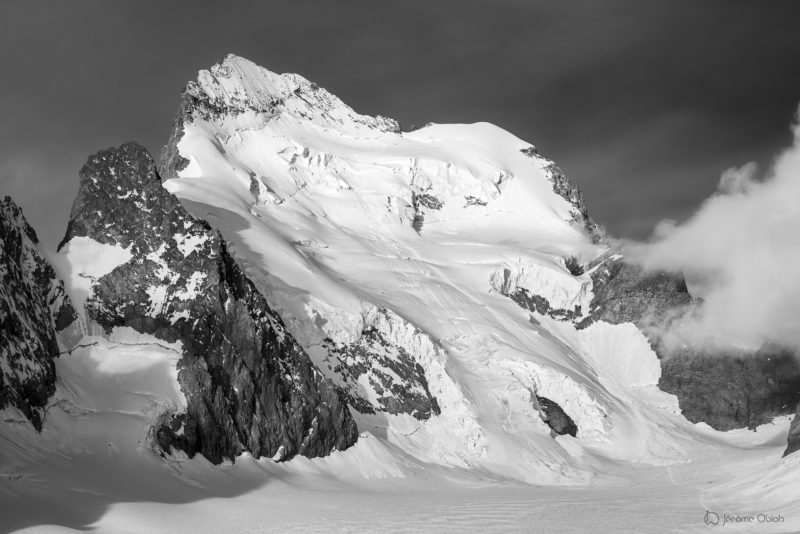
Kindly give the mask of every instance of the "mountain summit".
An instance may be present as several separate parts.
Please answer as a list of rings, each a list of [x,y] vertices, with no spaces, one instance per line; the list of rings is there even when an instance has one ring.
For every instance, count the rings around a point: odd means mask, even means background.
[[[158,164],[145,148],[133,142],[91,155],[80,173],[80,188],[58,253],[39,252],[34,235],[9,199],[1,207],[4,278],[16,291],[0,292],[3,329],[14,333],[0,344],[6,425],[0,428],[13,469],[66,471],[70,462],[89,466],[85,492],[103,487],[99,458],[111,458],[105,469],[148,488],[156,481],[195,495],[220,482],[219,474],[234,473],[260,485],[266,473],[290,480],[357,483],[380,478],[515,484],[590,485],[599,478],[610,484],[714,456],[722,464],[743,457],[782,462],[759,434],[733,429],[758,428],[785,436],[800,393],[800,367],[792,354],[778,347],[710,353],[703,346],[668,349],[661,335],[674,317],[691,312],[696,303],[680,273],[648,272],[626,260],[591,218],[581,192],[536,147],[489,123],[433,125],[405,132],[391,118],[362,116],[329,92],[296,74],[275,74],[233,54],[186,85],[175,124]],[[771,488],[782,475],[775,470],[746,474],[747,484]],[[45,464],[27,455],[27,449],[44,451]],[[148,497],[126,493],[118,498],[133,502]],[[796,427],[787,453],[797,449]]]

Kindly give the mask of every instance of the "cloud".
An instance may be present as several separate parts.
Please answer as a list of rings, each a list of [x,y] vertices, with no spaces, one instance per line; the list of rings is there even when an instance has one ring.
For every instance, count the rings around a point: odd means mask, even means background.
[[[760,176],[756,165],[752,163],[726,171],[721,177],[717,192],[707,199],[690,219],[680,225],[666,220],[657,227],[648,243],[631,244],[626,247],[627,256],[649,269],[679,271],[684,273],[693,295],[701,297],[699,307],[689,316],[682,317],[672,325],[669,333],[674,341],[755,348],[769,342],[800,349],[800,205],[800,111],[793,127],[794,140],[791,147],[779,154],[768,171]]]

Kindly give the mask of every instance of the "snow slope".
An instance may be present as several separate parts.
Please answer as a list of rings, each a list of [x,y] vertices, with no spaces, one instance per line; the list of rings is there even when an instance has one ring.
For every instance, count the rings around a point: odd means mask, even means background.
[[[413,132],[399,132],[364,118],[320,88],[308,92],[305,80],[295,75],[275,75],[232,55],[223,62],[224,77],[201,72],[197,88],[228,104],[227,95],[235,93],[248,103],[259,80],[269,76],[283,103],[266,114],[245,103],[240,113],[185,121],[176,150],[191,163],[165,184],[193,211],[223,231],[254,278],[260,280],[298,339],[313,355],[322,338],[352,338],[362,326],[359,320],[363,307],[378,306],[390,309],[440,343],[446,354],[446,375],[464,399],[423,423],[403,416],[383,415],[380,430],[372,417],[361,416],[361,429],[385,432],[385,439],[416,459],[472,468],[531,483],[583,484],[597,475],[596,458],[660,465],[690,462],[696,435],[679,416],[675,399],[656,390],[661,367],[642,334],[632,325],[597,324],[580,333],[564,323],[524,313],[497,293],[497,274],[510,269],[514,283],[548,299],[554,308],[588,307],[592,289],[588,273],[575,278],[564,268],[564,259],[573,255],[587,262],[603,253],[575,223],[575,208],[553,190],[550,161],[530,155],[529,144],[490,124],[431,125]],[[578,438],[552,437],[533,406],[535,394],[556,400],[579,426]],[[417,212],[424,211],[421,229],[414,225]],[[434,198],[419,210],[419,195]],[[228,88],[220,94],[215,81]]]
[[[46,521],[78,529],[87,525],[114,532],[255,531],[559,531],[672,532],[701,531],[705,512],[782,514],[784,522],[758,525],[766,532],[800,529],[800,486],[795,458],[780,459],[789,422],[781,419],[756,431],[717,432],[684,420],[674,397],[657,390],[660,366],[642,333],[634,325],[597,323],[584,330],[522,309],[502,294],[499,285],[508,281],[546,298],[556,307],[584,306],[592,298],[589,273],[573,277],[563,263],[572,255],[587,263],[606,251],[587,237],[575,206],[554,191],[549,160],[531,155],[531,145],[490,124],[434,125],[404,133],[389,119],[360,116],[334,96],[297,75],[277,75],[233,55],[188,86],[189,96],[202,103],[179,122],[175,150],[187,164],[164,184],[193,213],[221,231],[234,253],[320,369],[338,383],[344,383],[331,361],[330,342],[352,344],[373,324],[389,347],[402,347],[416,356],[441,411],[426,419],[382,410],[372,381],[353,385],[376,408],[373,413],[353,411],[362,436],[353,448],[321,459],[298,458],[283,464],[241,456],[235,464],[214,468],[202,458],[157,458],[142,433],[154,405],[181,402],[168,369],[171,349],[120,338],[122,345],[99,339],[58,362],[61,381],[44,433],[58,454],[31,457],[20,449],[2,463],[0,490],[12,527],[35,526],[13,507],[25,502],[55,508]],[[538,411],[537,395],[556,401],[578,426],[578,437],[554,436]],[[37,439],[22,425],[9,425],[2,436],[19,444]],[[121,364],[134,352],[148,355],[133,369]],[[76,420],[85,431],[75,437],[68,428]],[[130,481],[122,488],[107,481],[117,477]],[[106,392],[110,380],[126,394]],[[87,508],[87,513],[66,512],[70,506]],[[72,483],[74,470],[84,475]]]
[[[306,96],[302,77],[273,75],[243,59],[231,56],[218,68],[202,73],[195,89],[239,112],[186,121],[176,149],[189,163],[176,178],[165,183],[193,212],[221,230],[254,279],[260,280],[294,334],[313,356],[324,338],[350,339],[362,331],[362,309],[375,305],[392,311],[397,320],[410,323],[441,345],[446,372],[433,378],[451,384],[440,414],[422,422],[403,415],[362,416],[361,430],[381,429],[388,441],[417,459],[484,470],[531,483],[570,484],[587,482],[593,474],[573,460],[571,447],[643,462],[685,461],[680,447],[650,447],[646,444],[664,441],[657,425],[640,426],[638,417],[617,407],[629,399],[625,387],[610,388],[601,378],[615,373],[614,363],[592,360],[586,347],[617,342],[617,326],[587,337],[563,325],[550,329],[542,317],[538,325],[492,286],[493,277],[510,266],[528,276],[516,276],[515,281],[563,306],[572,301],[589,303],[588,276],[574,278],[563,265],[567,256],[590,259],[602,253],[574,222],[574,207],[552,189],[546,160],[523,153],[531,145],[490,124],[429,126],[413,132],[399,133],[363,118],[319,87]],[[535,407],[536,394],[556,401],[579,425],[578,439],[568,449],[552,438]],[[639,364],[650,373],[646,386],[655,387],[658,365],[652,352],[643,351]],[[638,331],[622,328],[636,348],[646,347]],[[266,95],[283,103],[264,112]],[[624,426],[626,444],[613,435]],[[422,211],[421,228],[413,222]]]

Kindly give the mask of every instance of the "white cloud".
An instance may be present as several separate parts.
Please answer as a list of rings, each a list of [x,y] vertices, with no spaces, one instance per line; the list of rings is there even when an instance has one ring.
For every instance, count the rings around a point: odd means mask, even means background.
[[[793,126],[794,140],[792,146],[777,157],[771,169],[759,180],[756,165],[751,162],[738,169],[730,169],[722,175],[718,189],[686,223],[665,222],[658,226],[649,243],[628,245],[627,255],[650,269],[683,271],[693,294],[704,299],[697,312],[674,325],[671,333],[687,341],[754,348],[768,341],[800,348],[800,194],[800,123]]]

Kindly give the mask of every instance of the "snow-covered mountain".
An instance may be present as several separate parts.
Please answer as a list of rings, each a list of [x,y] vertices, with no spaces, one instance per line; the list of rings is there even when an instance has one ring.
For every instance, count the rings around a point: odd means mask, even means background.
[[[205,486],[218,475],[197,454],[214,463],[260,458],[260,476],[302,472],[307,464],[298,458],[277,472],[270,462],[317,455],[315,472],[353,479],[423,477],[472,484],[602,485],[708,459],[712,450],[720,466],[735,459],[769,467],[726,476],[708,499],[730,506],[754,497],[737,486],[773,488],[796,458],[779,458],[800,391],[796,358],[778,349],[763,349],[753,365],[721,366],[710,380],[703,374],[722,360],[711,355],[667,357],[657,327],[694,303],[680,274],[644,272],[614,250],[563,172],[532,145],[491,124],[430,125],[405,133],[391,118],[362,116],[324,89],[295,74],[278,75],[233,55],[186,85],[175,126],[156,169],[151,155],[136,143],[97,153],[88,160],[63,243],[49,256],[65,284],[85,336],[54,364],[57,383],[40,435],[10,421],[0,431],[8,441],[76,458],[89,467],[106,443],[117,464],[136,465],[136,481],[169,464],[183,484]],[[1,472],[18,474],[32,468],[31,457],[12,451]],[[785,509],[793,500],[763,491],[760,510]],[[46,468],[63,474],[64,465],[47,461]],[[36,493],[22,485],[12,491],[29,496]],[[91,491],[99,482],[88,476],[85,487]]]
[[[101,273],[96,271],[84,309],[89,333],[121,341],[131,338],[140,343],[146,338],[172,346],[177,354],[176,377],[185,401],[158,414],[154,429],[159,445],[167,452],[174,448],[192,455],[198,452],[213,462],[234,458],[246,450],[254,455],[288,459],[298,453],[308,456],[327,455],[331,450],[348,448],[358,436],[346,406],[332,385],[325,381],[285,329],[284,325],[227,252],[226,242],[204,222],[189,215],[174,196],[163,188],[151,157],[142,146],[130,142],[116,150],[104,150],[91,157],[81,172],[81,184],[62,245],[67,260],[88,256],[87,252],[100,247],[103,256],[117,259]]]
[[[77,315],[62,283],[51,265],[38,249],[38,238],[18,207],[10,197],[0,200],[0,308],[0,408],[13,407],[19,410],[37,430],[41,430],[44,411],[56,385],[55,360],[64,348],[69,349],[80,337]]]

